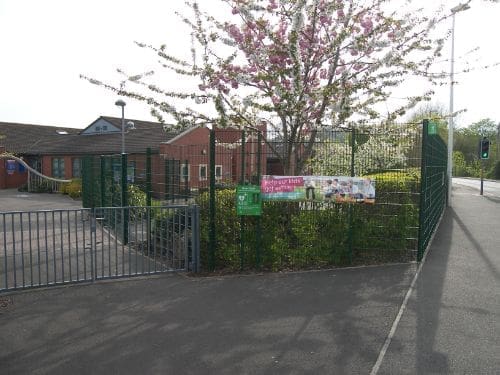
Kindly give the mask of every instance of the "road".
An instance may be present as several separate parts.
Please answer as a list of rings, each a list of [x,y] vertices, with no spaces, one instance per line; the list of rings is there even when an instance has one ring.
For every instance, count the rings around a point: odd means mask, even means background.
[[[484,180],[483,187],[483,195],[487,195],[500,198],[500,181]],[[465,186],[470,188],[477,189],[477,195],[480,191],[480,180],[471,178],[453,178],[452,180],[454,185],[458,185]]]

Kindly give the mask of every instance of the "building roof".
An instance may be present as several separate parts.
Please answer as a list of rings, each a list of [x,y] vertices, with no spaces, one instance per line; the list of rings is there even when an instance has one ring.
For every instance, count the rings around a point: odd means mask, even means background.
[[[4,122],[0,122],[0,146],[4,146],[7,152],[20,153],[27,153],[40,142],[49,141],[57,142],[65,136],[78,133],[81,129],[41,125],[25,124]]]
[[[21,127],[6,126],[4,131],[4,123],[0,123],[0,134],[5,134],[6,138],[0,140],[0,145],[5,144],[7,151],[34,155],[43,154],[61,155],[68,154],[74,155],[83,154],[113,154],[121,152],[121,132],[116,132],[93,134],[81,134],[85,129],[58,128],[47,126],[17,124]],[[144,153],[149,146],[154,151],[159,150],[160,143],[166,142],[178,135],[181,131],[171,132],[166,132],[161,123],[150,122],[138,120],[125,119],[125,123],[132,120],[136,129],[127,131],[125,135],[125,148],[127,153]],[[102,119],[121,129],[121,118],[102,116],[98,119]],[[67,132],[69,134],[58,134],[56,130]],[[38,135],[43,131],[48,131],[46,136]],[[31,136],[22,136],[28,132]]]

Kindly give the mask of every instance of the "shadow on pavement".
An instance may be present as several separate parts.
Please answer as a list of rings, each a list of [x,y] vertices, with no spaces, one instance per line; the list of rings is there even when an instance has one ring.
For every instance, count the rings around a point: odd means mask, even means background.
[[[131,281],[68,287],[11,295],[14,304],[0,315],[1,345],[0,361],[7,373],[72,374],[104,373],[193,374],[311,374],[342,373],[368,373],[374,363],[415,271],[415,264],[300,273],[255,275],[239,277],[189,279],[179,275]]]
[[[496,235],[500,221],[498,205],[474,193],[469,189],[456,189],[459,194],[454,195],[452,207],[448,207],[435,237],[430,247],[428,256],[420,274],[410,299],[385,358],[379,374],[454,374],[458,373],[477,374],[497,373],[500,366],[498,354],[498,343],[500,310],[499,277],[498,265],[500,260]]]
[[[480,256],[491,273],[498,280],[500,280],[500,275],[499,271],[489,257],[481,245],[475,237],[467,227],[461,219],[453,209],[451,209],[452,214],[454,219],[457,223],[467,238],[471,243],[473,245],[473,249],[477,251],[478,255]],[[497,202],[500,203],[500,200]]]

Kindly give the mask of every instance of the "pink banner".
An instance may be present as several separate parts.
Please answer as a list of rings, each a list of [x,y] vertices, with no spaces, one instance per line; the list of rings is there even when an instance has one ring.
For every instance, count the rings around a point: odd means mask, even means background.
[[[299,176],[295,177],[286,177],[266,176],[262,179],[261,186],[261,192],[265,194],[268,193],[290,192],[294,192],[297,187],[301,187],[304,185],[304,181],[303,177]]]

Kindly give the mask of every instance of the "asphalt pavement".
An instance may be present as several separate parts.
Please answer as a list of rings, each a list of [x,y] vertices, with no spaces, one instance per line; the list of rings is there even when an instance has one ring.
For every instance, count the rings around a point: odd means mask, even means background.
[[[500,199],[490,196],[479,196],[477,189],[454,184],[451,206],[446,212],[431,247],[408,304],[385,356],[379,374],[500,374],[500,210]]]
[[[66,195],[45,193],[34,193],[20,192],[15,189],[5,189],[0,191],[0,212],[21,211],[31,211],[53,209],[82,209],[82,204],[81,200],[75,200]]]
[[[500,267],[498,233],[500,218],[499,200],[489,197],[481,197],[465,187],[454,188],[453,206],[447,210],[411,293],[405,310],[400,310],[417,270],[417,264],[407,264],[296,273],[285,273],[216,277],[189,277],[183,274],[172,274],[145,278],[52,288],[0,295],[0,362],[2,374],[337,374],[370,374],[393,327],[394,334],[382,359],[378,374],[498,374],[500,367],[500,323]],[[398,312],[402,314],[398,325],[394,325]]]
[[[344,374],[362,374],[370,371],[414,273],[414,264],[314,272],[222,277],[193,278],[177,275],[40,290],[3,296],[5,306],[0,314],[0,362],[4,374]]]

